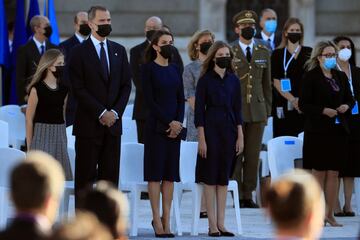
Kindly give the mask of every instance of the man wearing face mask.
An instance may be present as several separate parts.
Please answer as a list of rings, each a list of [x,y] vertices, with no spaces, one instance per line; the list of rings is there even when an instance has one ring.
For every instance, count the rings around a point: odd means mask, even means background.
[[[261,31],[257,33],[255,37],[259,39],[261,39],[268,43],[268,46],[272,51],[280,44],[281,40],[281,34],[280,34],[276,31],[277,29],[277,16],[276,12],[272,9],[268,8],[262,10],[259,24],[261,28]]]
[[[16,87],[18,100],[18,104],[22,105],[26,104],[25,98],[26,94],[26,88],[35,72],[41,56],[46,50],[53,48],[57,48],[57,46],[50,43],[48,40],[52,33],[52,29],[49,21],[47,17],[39,15],[35,15],[30,21],[30,25],[31,29],[34,34],[32,38],[24,45],[19,48],[17,53],[16,66]],[[21,110],[25,113],[25,107]]]
[[[70,59],[72,49],[79,44],[86,40],[91,32],[91,30],[88,24],[88,16],[87,12],[80,11],[76,14],[74,18],[74,26],[75,32],[73,36],[62,42],[59,46],[63,52],[65,56],[65,63],[68,63]],[[66,126],[73,125],[74,121],[76,107],[77,103],[71,90],[69,94],[66,110]],[[71,85],[69,81],[68,70],[68,65],[66,65],[64,75],[62,80],[67,87],[71,89]]]
[[[268,118],[271,114],[272,90],[271,86],[270,53],[267,47],[262,44],[263,40],[254,39],[255,33],[255,26],[257,19],[256,13],[250,10],[245,10],[233,16],[233,22],[235,26],[235,31],[239,36],[239,40],[232,43],[232,49],[234,53],[233,65],[235,72],[241,83],[242,107],[244,141],[245,145],[244,150],[236,162],[233,177],[238,181],[239,185],[240,206],[248,208],[256,208],[259,206],[252,201],[252,192],[256,189],[259,160],[259,156],[264,128]]]
[[[144,134],[145,122],[147,111],[146,105],[144,102],[144,95],[143,91],[142,82],[140,78],[141,72],[140,70],[143,63],[145,50],[149,44],[154,33],[158,30],[162,29],[163,25],[162,20],[156,16],[152,16],[146,20],[144,30],[146,38],[144,42],[131,48],[130,53],[130,62],[132,73],[133,78],[132,79],[134,84],[136,88],[136,93],[134,103],[133,117],[136,121],[138,138],[138,143],[144,143]],[[180,55],[177,49],[173,46],[172,53],[171,62],[176,64],[183,73],[183,63]]]
[[[122,126],[121,119],[130,95],[131,89],[131,76],[130,69],[125,48],[121,45],[106,38],[112,32],[110,12],[104,6],[92,6],[88,12],[89,25],[91,29],[91,36],[81,44],[77,45],[72,51],[72,55],[69,65],[69,75],[75,97],[78,103],[75,116],[75,120],[73,128],[73,133],[76,137],[75,145],[76,155],[75,178],[75,202],[77,208],[78,202],[79,192],[86,187],[93,184],[97,180],[106,180],[111,182],[117,186],[119,177],[120,153]]]

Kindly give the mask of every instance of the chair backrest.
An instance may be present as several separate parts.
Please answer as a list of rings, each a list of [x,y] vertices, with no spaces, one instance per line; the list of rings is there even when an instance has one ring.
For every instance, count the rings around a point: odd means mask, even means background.
[[[75,155],[76,157],[75,149],[70,147],[67,148],[69,157],[70,163],[72,174],[74,177],[75,175]]]
[[[0,147],[5,147],[3,148],[9,147],[9,127],[8,123],[2,120],[0,120]]]
[[[132,142],[137,143],[137,133],[136,122],[129,117],[123,117],[122,120],[122,134],[121,139],[122,143],[128,143]]]
[[[73,127],[73,125],[71,125],[67,127],[66,130],[67,141],[67,145],[69,148],[73,148],[74,150],[75,146],[75,136],[72,135]]]
[[[278,137],[270,140],[267,145],[268,155],[268,161],[272,179],[274,179],[288,170],[294,168],[294,160],[302,157],[302,150],[303,142],[299,138],[291,136],[281,136],[283,137]]]
[[[304,136],[304,132],[302,132],[298,134],[298,138],[302,140],[303,142]]]
[[[186,183],[194,183],[195,181],[195,171],[197,159],[198,149],[198,143],[196,142],[187,142],[183,141],[181,142],[180,155],[180,176],[181,182]]]
[[[25,153],[19,150],[12,148],[0,148],[0,187],[2,187],[9,188],[10,184],[9,185],[9,180],[10,174],[14,166],[21,162],[25,157]]]
[[[120,171],[120,175],[119,180],[120,184],[135,183],[144,182],[144,171],[143,173],[144,165],[144,145],[137,143],[125,143],[121,145],[121,150]]]
[[[134,106],[133,104],[128,104],[130,105],[127,105],[125,109],[122,117],[127,117],[132,118]]]
[[[262,144],[263,144],[267,145],[268,141],[272,139],[273,137],[273,117],[269,117],[267,123],[267,125],[265,127],[262,140]]]
[[[19,106],[17,105],[7,105],[0,107],[0,120],[2,120],[8,123],[10,131],[9,134],[9,144],[15,146],[19,145],[17,143],[18,140],[24,141],[26,135],[25,126],[25,116],[21,111]]]

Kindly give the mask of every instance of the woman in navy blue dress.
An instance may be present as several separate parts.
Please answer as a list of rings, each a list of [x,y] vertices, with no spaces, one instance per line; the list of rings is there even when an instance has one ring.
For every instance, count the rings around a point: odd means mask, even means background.
[[[196,89],[195,104],[195,125],[198,130],[198,134],[199,152],[196,167],[196,183],[204,183],[204,190],[209,223],[209,236],[234,236],[234,234],[227,231],[224,225],[225,212],[227,189],[233,163],[237,154],[241,153],[244,145],[243,141],[241,109],[241,96],[240,81],[232,72],[231,64],[233,56],[229,47],[225,42],[217,41],[211,47],[203,64],[202,72]],[[215,198],[216,200],[216,211],[215,208]]]
[[[148,182],[148,188],[153,217],[152,223],[156,237],[175,237],[170,231],[169,222],[174,183],[180,181],[179,171],[180,137],[184,115],[184,95],[182,75],[176,65],[169,63],[172,51],[173,37],[169,32],[160,30],[155,33],[150,44],[147,49],[145,55],[146,64],[143,65],[142,70],[143,91],[145,95],[145,99],[149,107],[149,111],[147,116],[145,130],[144,157],[144,180]],[[160,192],[162,193],[163,212],[161,218],[159,210]]]

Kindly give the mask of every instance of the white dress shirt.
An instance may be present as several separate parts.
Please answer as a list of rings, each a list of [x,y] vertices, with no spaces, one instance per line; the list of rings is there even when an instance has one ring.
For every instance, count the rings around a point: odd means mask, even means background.
[[[85,36],[85,38],[81,35],[75,32],[75,35],[79,42],[81,43],[87,39]]]
[[[44,46],[44,53],[46,50],[46,41],[42,42],[42,43],[38,41],[34,36],[33,38],[32,38],[35,43],[40,54],[41,54],[41,46]]]
[[[244,54],[245,57],[246,55],[246,51],[247,47],[250,47],[251,56],[253,53],[253,51],[254,41],[253,39],[249,45],[247,45],[243,43],[239,40],[239,44]]]
[[[269,38],[263,31],[261,31],[261,35],[263,40],[265,41],[269,41],[271,45],[271,48],[273,49],[275,48],[274,37],[275,39],[275,35],[273,32]],[[270,38],[270,42],[269,40]]]

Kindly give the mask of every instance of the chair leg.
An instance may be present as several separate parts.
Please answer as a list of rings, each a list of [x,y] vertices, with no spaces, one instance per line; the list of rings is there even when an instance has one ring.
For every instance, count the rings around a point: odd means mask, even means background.
[[[141,192],[136,188],[131,191],[130,195],[131,209],[130,207],[131,214],[130,221],[131,223],[130,236],[137,236],[138,230],[138,203],[140,199],[141,195]]]
[[[360,178],[355,178],[354,181],[355,182],[354,185],[355,198],[357,211],[357,214],[360,215]]]
[[[10,206],[10,205],[5,203],[7,203],[6,199],[7,195],[6,190],[1,188],[0,191],[0,228],[3,229],[6,227],[7,218],[6,209],[7,208],[11,207]]]
[[[196,184],[194,188],[192,193],[193,195],[193,210],[192,215],[193,213],[192,220],[192,226],[191,235],[193,236],[197,236],[198,234],[198,227],[200,218],[199,216],[200,212],[201,198],[203,187],[201,184]]]
[[[179,192],[176,182],[175,184],[173,197],[173,201],[172,208],[174,211],[175,223],[178,235],[178,236],[182,236],[182,226],[180,216],[180,210],[178,192]],[[172,222],[174,222],[173,220]],[[174,227],[173,229],[175,229]]]
[[[239,196],[238,192],[237,183],[234,188],[235,189],[231,189],[232,193],[233,191],[233,196],[235,209],[235,213],[237,225],[238,234],[241,235],[242,233],[242,225],[240,211],[239,200]]]

